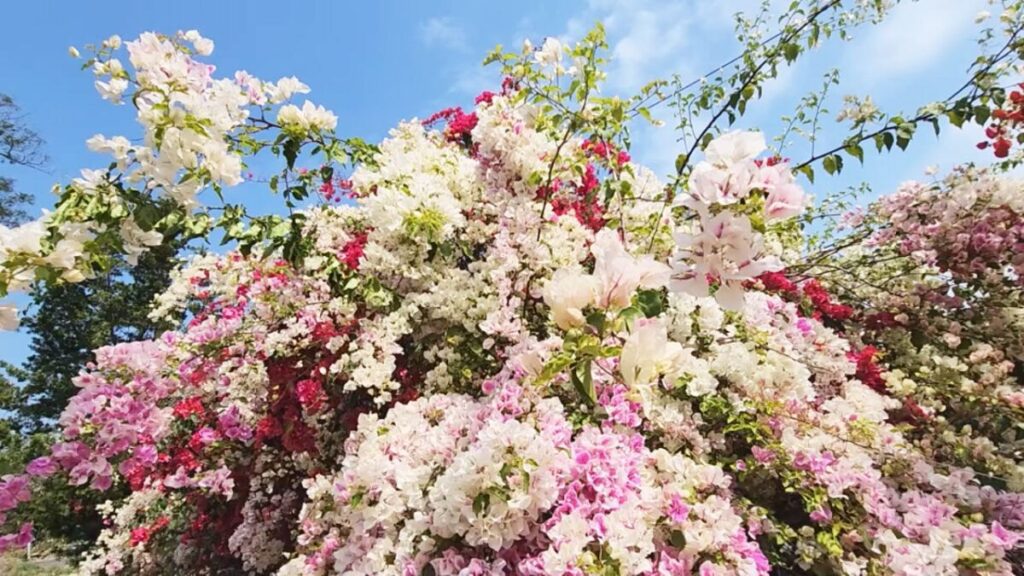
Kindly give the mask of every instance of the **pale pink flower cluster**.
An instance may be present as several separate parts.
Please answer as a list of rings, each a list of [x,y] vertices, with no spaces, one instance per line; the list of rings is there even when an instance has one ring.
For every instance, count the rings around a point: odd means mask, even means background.
[[[710,287],[715,286],[715,298],[729,309],[737,310],[743,307],[743,284],[764,272],[780,270],[783,266],[776,257],[766,252],[761,236],[752,226],[751,218],[756,216],[759,222],[788,219],[802,212],[806,201],[804,193],[786,162],[774,158],[756,159],[766,148],[763,136],[756,132],[731,132],[722,135],[709,143],[705,151],[706,159],[696,165],[689,176],[688,187],[680,198],[680,204],[696,211],[699,220],[689,229],[683,229],[675,234],[679,251],[674,258],[672,288],[698,296],[708,295]],[[763,207],[750,203],[756,198],[762,203]]]

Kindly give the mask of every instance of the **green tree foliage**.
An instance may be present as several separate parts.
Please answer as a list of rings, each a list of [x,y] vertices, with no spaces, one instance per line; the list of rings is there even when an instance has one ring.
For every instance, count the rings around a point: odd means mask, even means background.
[[[121,262],[108,272],[83,282],[52,285],[35,291],[30,315],[22,323],[32,334],[31,354],[25,364],[26,380],[21,391],[24,403],[18,411],[25,429],[31,431],[48,431],[76,391],[71,379],[92,359],[95,348],[123,342],[152,338],[170,326],[150,320],[147,316],[151,301],[170,283],[169,274],[177,262],[177,246],[166,245],[145,254],[139,260],[138,266],[131,268]]]
[[[53,478],[45,482],[36,492],[37,498],[12,514],[19,521],[31,521],[45,538],[71,543],[84,542],[95,536],[101,528],[99,517],[92,511],[101,499],[82,487],[69,486],[64,478]],[[0,419],[0,475],[21,473],[29,461],[48,452],[55,436],[48,432],[25,433],[19,424],[23,395],[18,383],[26,380],[29,375],[26,371],[6,362],[0,362],[0,408],[4,417]]]
[[[21,110],[11,97],[5,94],[0,94],[0,163],[40,168],[47,161],[42,151],[43,140],[36,133],[27,127]],[[11,226],[26,220],[28,216],[23,207],[31,202],[33,195],[15,190],[13,179],[0,175],[0,224]]]

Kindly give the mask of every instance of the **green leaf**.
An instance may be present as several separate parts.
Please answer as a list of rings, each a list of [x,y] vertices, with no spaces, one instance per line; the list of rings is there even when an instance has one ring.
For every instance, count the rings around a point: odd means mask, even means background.
[[[855,158],[857,158],[863,165],[863,151],[862,147],[858,144],[854,143],[849,145],[844,149],[846,153]]]
[[[580,364],[570,371],[570,379],[574,387],[584,400],[588,406],[594,406],[596,402],[596,396],[593,385],[591,361],[588,359]]]
[[[786,58],[787,62],[792,62],[799,56],[800,52],[800,46],[795,43],[790,43],[785,45],[783,49],[785,58]]]
[[[288,188],[285,192],[286,197],[291,197],[297,201],[301,201],[308,198],[309,194],[308,190],[305,185],[297,185]]]
[[[884,145],[887,150],[891,150],[894,142],[894,135],[890,132],[885,132],[882,136]]]
[[[979,105],[974,107],[973,111],[976,122],[980,125],[984,125],[990,117],[991,111],[987,106]]]
[[[287,163],[288,170],[294,169],[295,162],[301,147],[301,142],[292,138],[290,138],[284,142],[283,153]]]
[[[814,182],[815,174],[813,168],[810,164],[806,164],[797,169],[797,171],[805,175],[810,183],[813,184]]]
[[[874,139],[877,151],[882,153],[883,148],[885,148],[884,138],[884,134],[876,134],[873,139]]]
[[[826,156],[823,160],[823,167],[829,175],[834,175],[838,170],[837,156],[833,154],[833,155]]]
[[[607,319],[605,313],[600,310],[595,310],[586,316],[586,322],[595,329],[598,334],[603,334],[605,328],[607,323]]]
[[[291,226],[289,221],[283,220],[273,225],[270,229],[270,237],[275,238],[281,238],[286,236],[289,234]]]
[[[630,306],[619,312],[619,319],[623,320],[627,327],[627,328],[631,328],[634,321],[639,318],[646,317],[641,310],[635,306]]]
[[[643,313],[645,317],[650,318],[660,315],[664,309],[666,304],[663,292],[659,290],[639,290],[635,298],[636,300],[636,305]]]
[[[916,124],[909,122],[905,122],[898,125],[896,133],[897,139],[905,139],[908,141],[912,138],[916,130]]]
[[[474,498],[473,507],[474,514],[479,517],[483,515],[488,509],[490,501],[490,496],[488,492],[484,492],[479,494]]]
[[[689,158],[687,154],[681,154],[676,157],[675,164],[676,172],[681,173],[684,168],[687,164]]]
[[[132,216],[136,223],[144,230],[151,230],[160,217],[158,209],[153,204],[142,204],[136,208]]]

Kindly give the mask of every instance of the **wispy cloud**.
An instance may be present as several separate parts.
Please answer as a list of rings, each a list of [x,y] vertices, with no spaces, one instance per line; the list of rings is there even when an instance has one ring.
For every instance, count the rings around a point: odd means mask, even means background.
[[[704,0],[588,0],[582,10],[562,24],[524,19],[519,22],[517,37],[508,39],[511,47],[528,38],[538,43],[548,36],[554,36],[566,42],[578,41],[597,21],[605,26],[610,47],[611,66],[608,72],[609,83],[605,88],[613,94],[631,94],[648,81],[678,74],[685,78],[696,78],[703,69],[717,62],[722,52],[731,56],[738,47],[730,44],[734,12],[755,9],[761,0],[719,0],[711,4]],[[451,47],[465,47],[465,40],[461,30],[446,18],[432,18],[421,24],[420,37],[428,45],[445,44]],[[458,75],[456,90],[472,86],[477,88],[480,74],[473,70]],[[709,47],[707,40],[709,36],[728,39]]]
[[[587,11],[568,22],[565,36],[578,40],[595,21],[603,22],[610,42],[613,69],[609,70],[610,88],[616,92],[626,93],[634,91],[646,82],[667,72],[681,72],[687,60],[684,54],[691,36],[692,12],[685,1],[671,1],[633,0],[618,2],[603,0],[590,0]]]
[[[910,73],[934,64],[967,37],[974,28],[973,19],[976,13],[987,5],[986,0],[934,0],[927,2],[905,2],[898,5],[880,25],[871,29],[858,44],[857,49],[850,51],[854,76],[860,83],[876,84],[897,76]]]
[[[485,67],[479,63],[474,66],[465,68],[459,72],[453,81],[449,91],[456,94],[469,95],[476,95],[485,90],[489,90],[496,91],[500,86],[501,78],[497,70],[493,67]]]
[[[730,52],[729,41],[732,37],[733,13],[754,10],[759,4],[758,0],[719,0],[715,2],[696,0],[589,0],[586,10],[568,22],[566,36],[577,39],[596,21],[602,22],[607,30],[611,50],[612,64],[609,74],[612,89],[617,92],[632,92],[648,81],[677,74],[685,78],[696,78],[706,67],[717,63],[723,52]],[[718,41],[709,43],[709,39]]]
[[[466,35],[463,29],[455,23],[448,17],[433,17],[420,24],[419,31],[420,40],[429,47],[437,46],[453,50],[462,51],[467,49]]]

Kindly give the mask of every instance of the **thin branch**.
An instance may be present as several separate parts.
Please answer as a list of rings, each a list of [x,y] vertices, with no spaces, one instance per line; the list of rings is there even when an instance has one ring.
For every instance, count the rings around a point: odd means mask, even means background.
[[[797,27],[789,34],[783,37],[758,65],[754,68],[744,82],[726,99],[725,103],[711,118],[701,131],[684,156],[684,161],[676,167],[677,176],[681,176],[691,157],[699,146],[701,141],[710,131],[727,111],[731,109],[734,99],[740,97],[745,90],[756,82],[761,71],[778,57],[783,47],[787,45],[828,10],[840,4],[841,0],[831,0],[811,14],[801,25]]]
[[[819,154],[814,154],[807,160],[793,167],[794,172],[804,168],[826,157],[836,154],[849,146],[867,141],[885,133],[897,131],[904,124],[918,124],[939,119],[940,115],[932,112],[924,112],[909,120],[896,124],[889,124],[869,133],[861,133],[858,137],[849,138],[839,145]],[[1011,34],[1006,43],[988,63],[941,103],[950,104],[958,98],[973,85],[974,89],[967,98],[971,103],[979,97],[979,88],[976,82],[1000,62],[1016,53],[1015,42],[1024,25],[1022,25]]]

